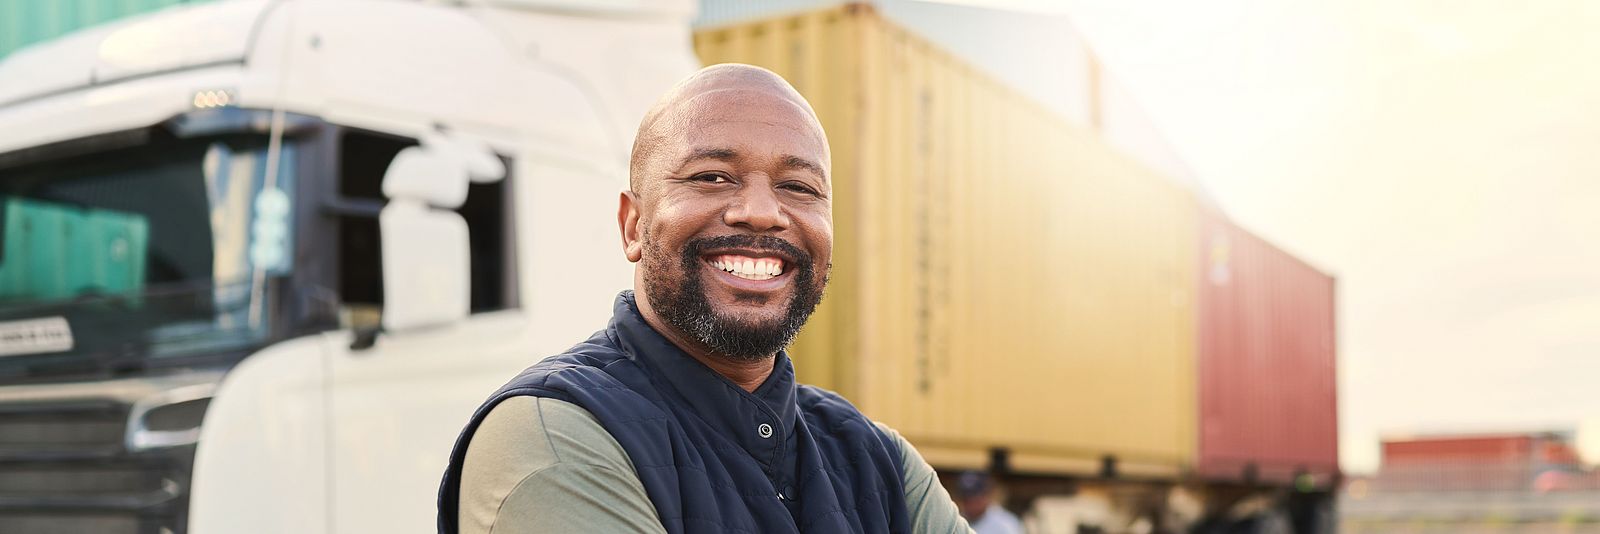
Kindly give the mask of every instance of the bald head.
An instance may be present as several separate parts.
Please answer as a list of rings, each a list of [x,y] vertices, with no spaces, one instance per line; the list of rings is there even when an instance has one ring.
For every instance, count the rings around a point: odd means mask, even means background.
[[[728,64],[705,68],[668,91],[643,119],[632,153],[630,190],[619,194],[618,222],[627,259],[636,263],[635,288],[640,313],[658,332],[703,362],[739,362],[729,369],[757,370],[766,362],[768,371],[776,353],[789,343],[818,304],[827,281],[832,249],[832,190],[827,139],[810,105],[780,76],[759,67]],[[758,373],[734,380],[752,391],[766,375]]]
[[[826,154],[826,137],[811,105],[782,77],[766,69],[752,65],[727,63],[705,67],[673,87],[646,113],[637,132],[630,163],[630,190],[643,195],[649,190],[647,177],[675,164],[670,159],[685,156],[670,150],[670,140],[682,141],[684,136],[698,121],[734,119],[754,120],[797,130],[818,141]],[[821,160],[819,171],[825,173],[830,162]]]

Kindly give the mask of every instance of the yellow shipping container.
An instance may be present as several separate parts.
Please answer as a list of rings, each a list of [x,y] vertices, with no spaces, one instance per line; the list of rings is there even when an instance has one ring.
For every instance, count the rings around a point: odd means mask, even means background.
[[[1190,194],[1109,147],[1091,129],[1072,124],[887,21],[863,4],[696,32],[695,45],[703,61],[750,63],[772,69],[792,82],[816,109],[832,143],[836,246],[829,294],[791,351],[801,380],[842,392],[870,416],[900,430],[938,467],[982,467],[995,447],[1005,447],[1014,470],[1044,473],[1095,473],[1106,455],[1115,457],[1120,474],[1171,477],[1192,465],[1195,447],[1194,274],[1196,207]]]

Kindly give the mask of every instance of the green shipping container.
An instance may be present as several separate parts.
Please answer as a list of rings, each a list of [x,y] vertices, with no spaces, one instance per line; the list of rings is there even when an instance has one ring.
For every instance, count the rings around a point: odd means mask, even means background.
[[[141,215],[105,210],[85,210],[59,204],[16,198],[0,200],[0,262],[0,301],[19,300],[39,302],[69,299],[87,293],[114,294],[136,294],[144,285],[144,262],[148,239],[148,222]]]
[[[0,0],[0,59],[26,46],[56,38],[80,29],[179,4],[204,2],[208,0]]]

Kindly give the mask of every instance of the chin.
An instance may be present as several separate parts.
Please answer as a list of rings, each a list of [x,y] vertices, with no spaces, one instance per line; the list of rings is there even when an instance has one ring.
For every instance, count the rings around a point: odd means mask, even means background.
[[[786,308],[779,307],[775,309],[766,309],[774,306],[766,306],[762,310],[731,310],[726,307],[715,312],[720,323],[737,325],[741,328],[762,330],[780,328],[784,319]]]

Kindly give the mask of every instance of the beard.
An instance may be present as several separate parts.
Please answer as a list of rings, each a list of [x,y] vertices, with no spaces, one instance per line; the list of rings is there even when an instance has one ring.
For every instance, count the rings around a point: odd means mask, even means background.
[[[788,346],[820,302],[827,281],[825,276],[818,284],[812,257],[807,253],[784,240],[772,236],[729,235],[695,239],[687,242],[678,258],[673,258],[646,234],[643,261],[646,296],[651,306],[670,326],[692,338],[714,354],[738,360],[750,361],[764,359]],[[782,316],[775,320],[749,321],[720,314],[711,306],[703,280],[701,255],[707,250],[736,247],[780,251],[794,262],[784,268],[797,268],[790,297]]]

